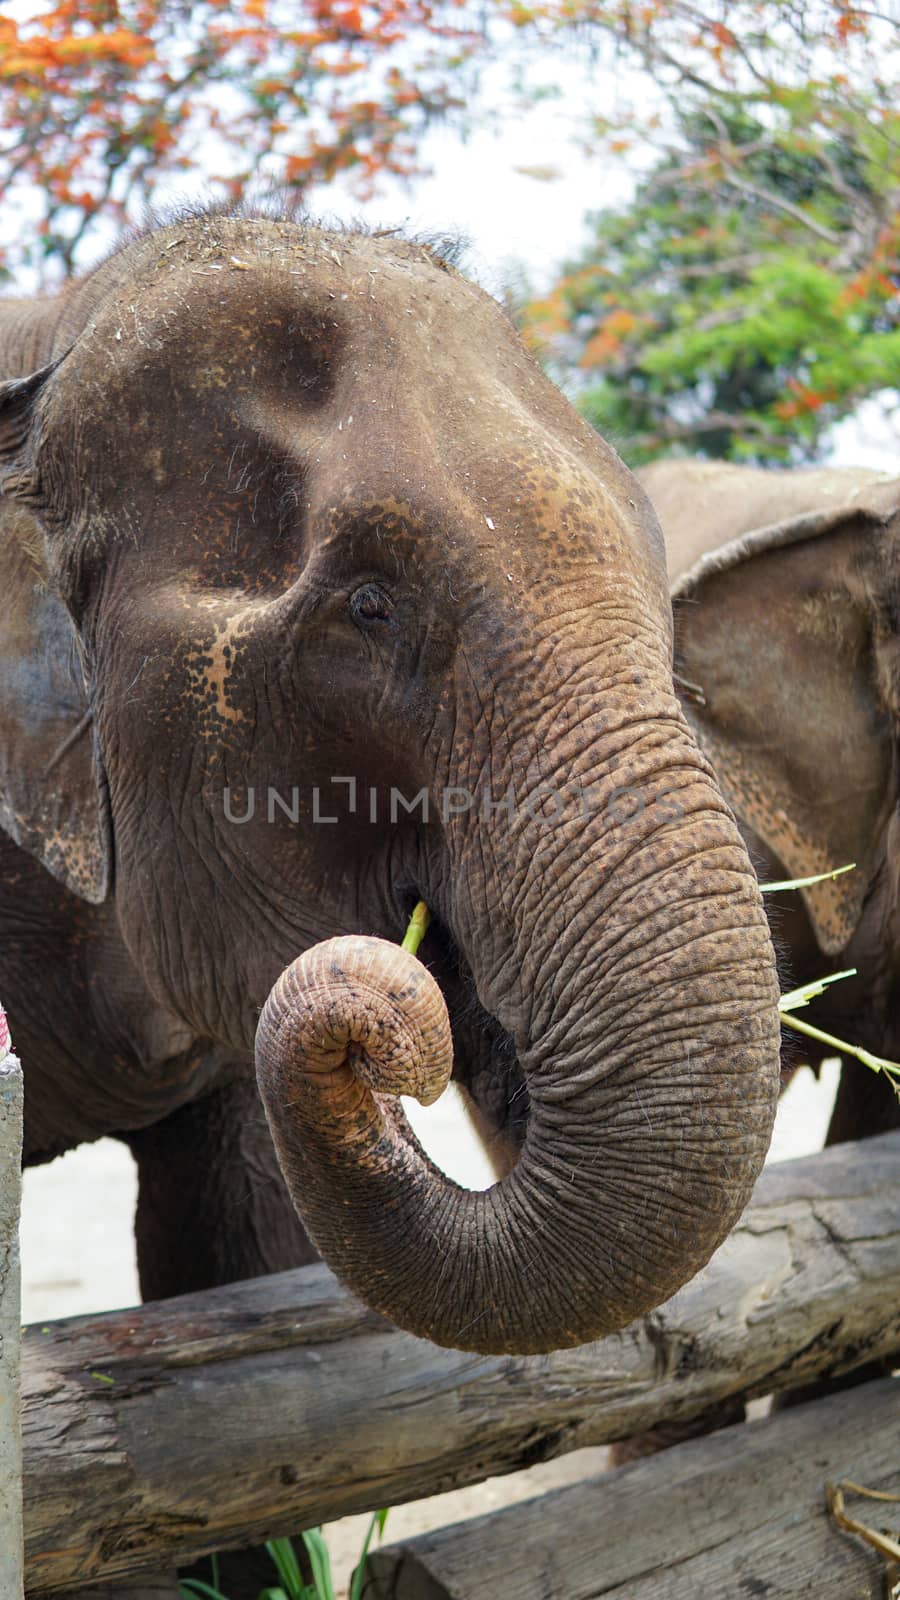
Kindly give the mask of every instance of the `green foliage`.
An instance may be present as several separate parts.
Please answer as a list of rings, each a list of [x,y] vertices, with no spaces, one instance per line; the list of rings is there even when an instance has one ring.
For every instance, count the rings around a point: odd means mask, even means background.
[[[385,173],[403,177],[422,170],[417,149],[425,131],[437,118],[461,129],[499,114],[477,91],[479,70],[503,62],[509,88],[524,111],[543,98],[558,98],[580,143],[597,152],[598,184],[610,166],[646,165],[647,150],[663,149],[662,168],[696,217],[685,226],[669,202],[673,260],[693,228],[719,214],[716,188],[725,198],[721,226],[753,250],[753,218],[767,209],[739,180],[762,178],[769,193],[780,192],[819,230],[818,243],[841,239],[839,278],[864,269],[878,247],[878,221],[896,220],[898,67],[896,6],[870,8],[849,0],[727,0],[705,10],[694,0],[420,0],[299,0],[22,0],[0,11],[0,280],[26,266],[53,279],[89,259],[84,249],[176,188],[234,199],[272,184],[301,196],[341,175],[364,199]],[[591,65],[578,92],[569,96],[556,67],[565,58]],[[539,164],[527,169],[546,182],[555,170]],[[667,201],[660,195],[652,203],[665,226]],[[799,260],[812,240],[797,235]],[[822,267],[834,266],[820,251],[811,258]]]
[[[782,995],[778,1003],[783,1024],[831,1048],[838,1055],[855,1059],[875,1073],[883,1075],[896,1096],[900,1101],[900,1064],[885,1058],[840,1038],[796,1017],[793,1013],[821,995],[831,984],[856,975],[857,969],[853,968],[825,976]]]
[[[594,237],[580,260],[570,264],[549,295],[525,308],[526,329],[558,375],[574,390],[585,415],[636,464],[676,450],[713,457],[775,462],[816,458],[825,431],[873,393],[900,385],[900,114],[870,91],[835,101],[819,86],[788,90],[771,80],[752,97],[708,87],[686,99],[675,120],[675,144],[642,180],[631,204],[592,216]]]
[[[432,119],[463,111],[466,62],[481,45],[481,34],[452,0],[396,0],[373,6],[346,0],[168,0],[21,0],[0,11],[0,281],[25,267],[48,274],[76,267],[81,242],[108,237],[110,225],[136,220],[144,207],[165,197],[165,185],[202,181],[207,193],[236,200],[252,187],[275,185],[297,196],[344,173],[363,197],[380,174],[406,175],[417,170],[417,143]]]
[[[291,1538],[280,1538],[266,1543],[266,1549],[272,1560],[279,1580],[278,1585],[266,1587],[260,1594],[257,1600],[336,1600],[327,1544],[320,1528],[304,1530],[301,1536],[308,1556],[313,1582],[306,1584]],[[361,1600],[365,1575],[365,1562],[376,1531],[380,1541],[389,1512],[386,1508],[373,1513],[349,1587],[349,1600]],[[229,1600],[219,1587],[217,1558],[212,1556],[212,1583],[192,1578],[182,1580],[180,1586],[181,1600]]]
[[[359,1560],[351,1578],[348,1600],[362,1600],[365,1577],[365,1564],[372,1539],[376,1532],[380,1543],[388,1515],[388,1509],[384,1508],[374,1513],[362,1547]]]

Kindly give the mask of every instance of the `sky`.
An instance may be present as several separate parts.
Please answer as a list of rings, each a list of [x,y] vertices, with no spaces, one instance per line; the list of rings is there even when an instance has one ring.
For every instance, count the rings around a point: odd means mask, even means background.
[[[515,54],[481,68],[477,91],[479,117],[487,110],[499,125],[495,133],[482,128],[463,140],[458,130],[435,125],[419,145],[418,160],[434,173],[407,184],[381,175],[378,197],[362,205],[353,195],[348,180],[339,179],[310,193],[312,211],[349,221],[358,216],[387,225],[402,223],[412,230],[459,234],[472,241],[467,266],[491,292],[498,293],[525,268],[532,287],[538,291],[552,283],[554,272],[585,238],[584,213],[600,204],[627,199],[633,183],[624,169],[602,183],[598,163],[582,156],[571,137],[579,114],[586,119],[588,107],[599,99],[608,106],[620,92],[638,82],[646,94],[643,78],[554,55],[525,66]],[[214,140],[193,152],[195,171],[158,186],[156,203],[196,198],[203,193],[202,173],[224,166]],[[22,24],[48,9],[51,0],[3,0],[2,11]],[[513,74],[522,74],[544,98],[524,112],[510,85]],[[110,242],[97,227],[81,267],[103,252]],[[559,178],[542,182],[515,169],[524,167],[557,168]]]
[[[362,208],[340,184],[313,194],[313,206],[347,221],[360,214],[387,225],[402,223],[410,229],[459,232],[472,242],[465,265],[489,291],[499,296],[525,272],[533,292],[550,286],[558,268],[590,238],[585,213],[627,200],[633,183],[623,169],[604,173],[600,159],[581,156],[573,142],[568,108],[580,92],[575,69],[561,68],[571,75],[561,98],[535,107],[527,117],[511,115],[502,132],[477,131],[463,144],[457,134],[441,128],[427,135],[421,158],[434,169],[432,175],[408,185],[385,183],[383,194]],[[891,394],[862,403],[855,416],[833,428],[826,458],[831,465],[860,465],[896,473],[900,449],[900,395]],[[558,169],[559,176],[549,181],[536,179],[516,169],[534,166]]]
[[[581,63],[558,58],[537,67],[538,81],[554,86],[556,95],[540,100],[525,112],[513,101],[508,63],[499,62],[482,70],[478,88],[479,103],[496,113],[494,130],[482,127],[463,140],[458,131],[437,125],[426,134],[419,153],[421,164],[433,171],[408,183],[382,177],[377,197],[362,205],[342,179],[311,193],[313,213],[349,222],[358,217],[387,226],[400,224],[410,231],[459,234],[470,243],[462,265],[490,292],[502,298],[504,289],[526,286],[535,294],[550,286],[565,260],[575,257],[588,238],[587,212],[627,201],[634,183],[623,162],[606,168],[601,157],[582,154],[573,138],[575,108],[611,104],[621,95],[646,94],[646,82],[624,74],[612,64]],[[900,395],[863,403],[855,417],[839,425],[831,436],[829,460],[835,464],[858,464],[896,471],[900,445]],[[8,0],[4,9],[21,19],[42,7],[43,0]],[[183,178],[172,188],[171,199],[193,198],[201,191],[198,182],[186,190]],[[557,177],[541,180],[521,169],[555,170]],[[91,254],[101,254],[109,242],[97,235]],[[163,203],[168,195],[160,188],[158,199]]]
[[[562,263],[587,240],[586,212],[628,199],[634,183],[621,163],[612,178],[604,174],[600,159],[583,156],[573,138],[573,106],[587,106],[596,90],[588,68],[558,60],[554,74],[559,97],[540,101],[525,112],[512,101],[508,71],[501,63],[482,71],[478,100],[494,113],[500,125],[495,132],[481,127],[463,140],[457,131],[438,126],[428,132],[420,148],[420,162],[434,172],[409,184],[382,178],[380,195],[362,208],[340,181],[312,193],[312,205],[347,220],[360,213],[381,223],[404,222],[409,228],[456,232],[472,240],[467,266],[491,292],[498,293],[524,269],[535,292],[549,287]],[[538,179],[522,170],[531,167],[557,172],[553,179]]]

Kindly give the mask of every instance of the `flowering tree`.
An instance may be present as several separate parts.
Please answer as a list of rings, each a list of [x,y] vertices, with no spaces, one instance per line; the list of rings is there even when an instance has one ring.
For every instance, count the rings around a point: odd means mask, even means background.
[[[639,187],[630,207],[597,214],[595,244],[525,316],[529,334],[550,361],[580,386],[588,415],[637,459],[672,446],[763,458],[815,452],[825,427],[871,392],[900,386],[900,115],[897,0],[386,0],[49,0],[18,0],[19,21],[0,16],[0,277],[29,264],[51,278],[73,268],[81,244],[140,212],[174,178],[235,199],[259,182],[302,193],[345,173],[364,197],[384,172],[407,176],[417,170],[420,135],[435,116],[463,118],[479,64],[501,58],[544,68],[543,94],[560,51],[597,58],[596,100],[572,107],[573,132],[597,154],[598,188],[610,163],[630,165]],[[523,105],[537,86],[524,72]]]
[[[530,336],[576,389],[584,412],[634,463],[670,450],[764,461],[813,459],[828,429],[870,395],[900,390],[900,18],[833,0],[798,6],[774,0],[735,0],[717,19],[690,3],[651,6],[632,43],[660,91],[653,114],[637,118],[643,149],[657,152],[630,205],[594,214],[594,241],[545,297],[526,308]],[[634,142],[621,108],[599,131],[613,148]]]
[[[351,0],[158,0],[62,0],[50,9],[35,8],[30,22],[0,16],[0,191],[7,211],[18,195],[39,196],[39,215],[16,247],[0,232],[0,271],[46,262],[69,271],[79,244],[103,217],[120,223],[150,202],[171,176],[202,173],[212,192],[237,197],[259,179],[299,192],[342,171],[353,172],[363,193],[378,172],[408,173],[415,168],[416,137],[428,120],[460,105],[459,69],[477,47],[478,35],[454,0],[391,0],[386,4],[359,4]]]

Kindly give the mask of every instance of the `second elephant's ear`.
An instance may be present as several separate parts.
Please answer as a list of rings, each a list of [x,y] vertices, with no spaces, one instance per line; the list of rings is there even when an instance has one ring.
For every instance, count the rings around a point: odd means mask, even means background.
[[[102,902],[109,889],[111,853],[105,786],[100,767],[79,640],[69,612],[52,587],[47,536],[41,519],[43,506],[38,461],[39,405],[56,363],[28,377],[0,383],[0,827],[74,893],[93,903]]]
[[[900,709],[900,679],[895,604],[900,538],[900,481],[894,480],[845,508],[809,513],[749,534],[705,555],[673,588],[676,669],[686,714],[715,771],[726,800],[795,878],[856,862],[855,872],[802,891],[818,943],[824,952],[835,955],[849,943],[876,869],[896,794],[896,748]]]

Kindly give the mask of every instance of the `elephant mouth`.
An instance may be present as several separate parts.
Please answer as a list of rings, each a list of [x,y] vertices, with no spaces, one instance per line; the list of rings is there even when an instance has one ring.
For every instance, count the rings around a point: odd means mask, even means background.
[[[517,1149],[522,1147],[528,1122],[529,1104],[527,1084],[512,1038],[493,1015],[481,1004],[472,970],[440,915],[434,915],[417,954],[439,985],[448,1009],[454,1050],[453,1076],[488,1124],[491,1131],[511,1141]]]

